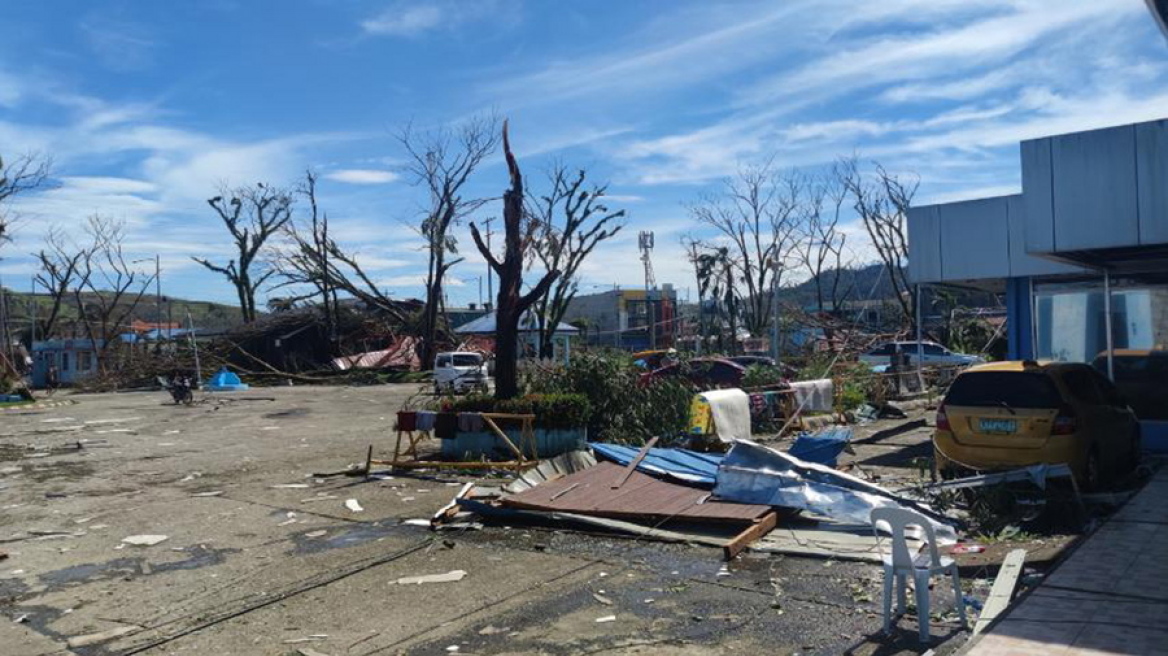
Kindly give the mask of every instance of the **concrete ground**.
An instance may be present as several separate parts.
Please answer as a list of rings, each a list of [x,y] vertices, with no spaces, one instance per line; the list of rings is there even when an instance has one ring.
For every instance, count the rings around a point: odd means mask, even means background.
[[[293,387],[217,396],[192,407],[172,406],[164,393],[81,395],[75,405],[0,413],[0,550],[9,554],[0,564],[0,648],[5,656],[56,654],[446,654],[719,654],[723,653],[876,654],[920,653],[913,622],[904,622],[897,638],[878,637],[881,573],[876,566],[749,553],[724,568],[718,550],[516,526],[440,534],[401,521],[429,517],[469,478],[395,477],[383,480],[312,477],[362,460],[368,444],[384,456],[391,447],[392,415],[417,385],[367,387]],[[952,623],[933,627],[938,653],[952,652],[965,638]],[[465,570],[465,578],[457,582],[402,584],[398,578]],[[126,544],[124,538],[143,535],[167,536],[152,547]],[[364,510],[354,513],[344,503],[355,498]],[[939,607],[950,604],[938,585]]]

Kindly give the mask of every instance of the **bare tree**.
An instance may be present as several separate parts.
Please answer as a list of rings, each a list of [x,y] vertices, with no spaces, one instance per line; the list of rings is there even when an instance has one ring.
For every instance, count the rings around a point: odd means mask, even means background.
[[[721,193],[707,195],[689,207],[690,215],[700,223],[715,229],[726,242],[729,250],[728,257],[737,271],[733,286],[741,288],[736,294],[745,306],[743,318],[746,329],[753,335],[763,334],[771,321],[772,291],[781,281],[781,277],[792,256],[797,234],[797,213],[803,178],[795,173],[780,175],[768,164],[741,169],[735,177],[725,180]]]
[[[540,341],[540,358],[553,357],[553,336],[577,291],[579,268],[599,243],[616,235],[624,226],[620,221],[626,214],[624,210],[611,211],[604,201],[607,185],[586,186],[586,172],[582,169],[572,176],[562,165],[556,165],[548,173],[551,190],[532,203],[528,210],[538,222],[532,248],[545,271],[559,271],[560,275],[548,292],[535,303]]]
[[[51,162],[45,158],[32,154],[28,154],[16,158],[6,163],[0,155],[0,246],[11,239],[11,216],[4,206],[14,197],[40,187],[48,178]]]
[[[290,222],[284,228],[290,243],[273,258],[282,280],[277,288],[293,288],[293,294],[279,299],[278,307],[286,308],[308,299],[319,299],[323,308],[331,339],[335,342],[339,308],[339,293],[345,293],[363,302],[367,306],[403,324],[408,319],[402,308],[402,304],[389,297],[360,265],[357,254],[347,251],[330,236],[328,214],[320,209],[316,193],[316,175],[309,170],[300,191],[305,197],[310,209],[310,221],[306,228]]]
[[[109,370],[108,354],[120,334],[126,330],[138,306],[154,279],[153,275],[135,271],[127,260],[123,250],[124,226],[121,222],[94,215],[88,220],[87,231],[90,241],[82,250],[77,269],[77,284],[74,290],[75,301],[88,338],[93,341],[98,370],[104,372]]]
[[[510,177],[510,188],[503,193],[504,254],[502,259],[496,258],[484,241],[476,225],[470,224],[471,234],[480,253],[499,277],[496,311],[495,375],[496,383],[496,398],[505,399],[512,398],[518,394],[518,351],[519,323],[524,314],[548,291],[561,272],[554,269],[547,271],[535,286],[526,294],[522,294],[524,264],[533,241],[537,227],[534,221],[527,220],[524,204],[524,187],[521,171],[510,148],[507,124],[505,120],[502,129],[502,143]]]
[[[37,319],[39,333],[48,339],[52,337],[68,295],[75,288],[80,266],[86,254],[82,248],[72,244],[57,227],[50,229],[45,238],[45,247],[33,255],[40,261],[40,270],[35,276],[35,282],[49,293],[51,301],[48,317],[43,320]]]
[[[903,179],[876,163],[872,174],[864,175],[855,157],[839,161],[838,168],[856,212],[859,216],[884,267],[906,323],[915,323],[916,288],[909,283],[907,271],[908,251],[906,216],[920,181],[914,177]]]
[[[398,137],[408,156],[406,170],[414,184],[424,187],[430,196],[418,231],[426,241],[429,255],[426,282],[426,295],[422,321],[423,351],[421,355],[423,363],[431,362],[436,351],[440,312],[443,302],[443,283],[447,271],[463,259],[447,260],[448,254],[457,254],[457,242],[450,229],[484,203],[486,199],[470,199],[463,196],[464,187],[476,169],[498,146],[498,120],[491,115],[469,120],[455,131],[446,129],[419,134],[407,126]]]
[[[204,258],[191,258],[208,269],[225,276],[236,289],[244,322],[249,324],[258,316],[256,306],[256,293],[266,280],[275,273],[275,269],[256,270],[257,260],[267,240],[282,229],[290,220],[293,197],[288,191],[260,183],[253,187],[245,187],[234,190],[225,190],[219,195],[207,201],[223,221],[233,240],[239,256],[224,265],[215,264]]]
[[[843,180],[837,170],[828,175],[820,176],[811,181],[806,191],[804,201],[800,204],[799,231],[796,249],[799,258],[810,276],[815,288],[817,310],[821,313],[828,311],[835,313],[839,311],[855,287],[849,286],[840,292],[842,272],[845,267],[844,256],[847,235],[839,229],[843,206],[848,198],[848,192]]]

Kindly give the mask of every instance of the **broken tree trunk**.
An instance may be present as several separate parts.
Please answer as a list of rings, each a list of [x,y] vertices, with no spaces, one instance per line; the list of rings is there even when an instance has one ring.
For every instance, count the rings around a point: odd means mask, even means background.
[[[508,122],[503,123],[503,145],[510,176],[510,187],[503,195],[503,216],[505,235],[505,251],[501,260],[496,258],[484,242],[476,225],[471,223],[471,233],[478,249],[499,278],[499,289],[496,301],[495,368],[496,398],[509,399],[518,395],[519,322],[526,311],[545,294],[559,274],[557,270],[548,271],[527,294],[521,294],[525,255],[533,237],[534,230],[530,223],[524,221],[524,190],[521,172],[509,145]]]

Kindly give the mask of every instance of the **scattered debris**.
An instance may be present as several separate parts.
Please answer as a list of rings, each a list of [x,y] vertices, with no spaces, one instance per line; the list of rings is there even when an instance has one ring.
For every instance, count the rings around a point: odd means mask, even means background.
[[[404,585],[419,585],[427,583],[445,583],[461,581],[468,573],[464,570],[453,570],[447,573],[404,577],[392,582],[391,584]]]
[[[1007,608],[1011,600],[1026,557],[1026,551],[1022,549],[1015,549],[1008,554],[994,582],[984,607],[972,631],[973,635],[977,635],[989,625],[1001,612]]]
[[[881,507],[901,507],[923,514],[930,519],[940,544],[956,543],[956,532],[947,518],[922,503],[896,494],[863,480],[822,465],[803,461],[788,454],[748,441],[739,441],[732,446],[719,468],[714,496],[725,500],[805,510],[834,520],[867,525],[871,510]]]
[[[313,634],[306,637],[283,640],[283,644],[297,644],[309,642],[315,642],[325,640],[329,638],[329,634]]]
[[[327,534],[329,532],[326,530],[316,530],[318,531],[313,531],[305,533],[305,537],[310,538],[316,538],[321,537]]]
[[[121,626],[101,632],[74,637],[67,639],[66,644],[71,649],[89,646],[109,641],[127,634],[141,630],[136,626]]]
[[[196,493],[191,496],[195,497],[216,497],[225,493],[222,491],[209,491],[207,492]]]
[[[306,647],[302,647],[297,650],[300,656],[330,656],[314,649]]]
[[[310,485],[305,483],[292,483],[290,484],[278,484],[270,486],[271,488],[276,489],[306,489],[310,487]]]
[[[134,546],[154,546],[169,539],[169,536],[163,535],[158,535],[144,534],[129,536],[122,539],[122,543]]]
[[[600,617],[595,620],[596,623],[607,623],[616,621],[616,615],[609,615],[607,616]]]
[[[364,509],[358,501],[357,499],[347,499],[344,503],[345,507],[350,511],[354,513],[364,512]]]
[[[511,627],[496,627],[492,625],[487,625],[478,631],[478,635],[487,636],[509,632]]]
[[[611,599],[605,596],[598,593],[593,593],[593,597],[595,600],[603,605],[610,606],[614,603]]]

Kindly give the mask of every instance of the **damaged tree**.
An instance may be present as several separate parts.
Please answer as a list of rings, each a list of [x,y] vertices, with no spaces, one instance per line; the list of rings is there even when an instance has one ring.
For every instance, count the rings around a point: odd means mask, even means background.
[[[885,269],[906,324],[915,324],[916,287],[909,282],[907,268],[908,256],[907,213],[919,184],[919,179],[903,180],[898,176],[889,172],[879,164],[874,165],[874,181],[867,178],[860,170],[857,160],[853,158],[840,161],[838,165],[839,174],[852,200],[854,209],[859,216]]]
[[[278,232],[291,218],[292,195],[286,191],[258,182],[254,188],[247,187],[224,193],[206,201],[223,221],[233,240],[238,253],[238,259],[231,259],[227,265],[217,265],[204,258],[191,257],[209,270],[225,276],[236,289],[244,323],[251,323],[257,318],[256,293],[259,288],[276,270],[272,269],[257,272],[253,268],[261,251],[268,239]],[[223,198],[230,193],[230,199]]]
[[[470,224],[471,234],[479,251],[499,278],[496,311],[495,377],[496,381],[496,398],[508,399],[518,395],[518,352],[519,324],[522,317],[548,290],[560,274],[558,270],[549,270],[527,294],[521,294],[524,261],[532,245],[536,226],[526,215],[524,205],[524,189],[521,171],[509,145],[508,126],[504,120],[502,131],[502,141],[510,178],[510,187],[503,195],[503,212],[505,248],[502,260],[496,258],[486,244],[475,224]]]
[[[494,117],[481,117],[464,124],[456,136],[445,130],[418,136],[407,127],[398,138],[410,158],[406,168],[414,183],[425,187],[429,195],[429,203],[418,230],[428,246],[428,265],[426,281],[426,295],[422,321],[422,363],[431,363],[437,350],[437,339],[443,301],[443,283],[447,271],[462,259],[447,260],[448,253],[457,253],[457,243],[450,229],[470,212],[482,205],[486,200],[467,199],[462,196],[463,187],[484,159],[494,152],[498,144],[497,121]]]
[[[292,243],[280,251],[274,259],[282,281],[276,288],[290,288],[295,291],[290,295],[279,299],[278,307],[290,309],[300,302],[316,298],[321,299],[330,338],[334,341],[340,317],[339,293],[343,292],[359,300],[369,308],[401,324],[409,323],[410,317],[402,303],[388,296],[359,264],[357,254],[347,251],[330,236],[328,214],[319,208],[316,192],[316,175],[309,170],[301,190],[310,208],[309,224],[306,228],[289,221],[284,231]]]
[[[533,244],[535,253],[546,271],[559,271],[560,275],[549,291],[535,303],[539,336],[539,357],[553,358],[553,336],[578,289],[578,269],[599,243],[616,235],[624,226],[618,221],[625,216],[625,210],[611,211],[604,202],[607,185],[593,186],[590,190],[585,187],[586,172],[582,169],[572,178],[563,166],[556,166],[549,173],[551,191],[532,204],[531,212],[539,222]]]
[[[724,189],[720,194],[708,195],[689,207],[690,215],[698,222],[714,229],[726,240],[737,275],[730,285],[736,289],[736,295],[744,305],[742,316],[745,328],[753,335],[763,335],[772,321],[772,292],[792,256],[797,238],[797,213],[803,181],[798,174],[778,175],[769,162],[760,166],[742,168],[735,177],[724,180]]]
[[[92,241],[82,250],[77,267],[77,284],[74,290],[74,296],[87,337],[93,342],[97,368],[103,374],[109,371],[108,354],[131,319],[155,277],[133,270],[123,253],[124,225],[120,222],[93,215],[86,229]]]
[[[43,184],[48,177],[50,164],[48,160],[29,154],[6,163],[0,155],[0,246],[10,240],[11,217],[6,211],[4,206],[15,196],[35,189]]]
[[[67,296],[74,287],[85,252],[80,248],[71,245],[59,229],[55,227],[50,229],[45,238],[45,246],[35,256],[40,264],[40,270],[35,276],[35,282],[47,291],[51,300],[48,317],[43,320],[37,319],[37,331],[47,339],[52,338]]]

